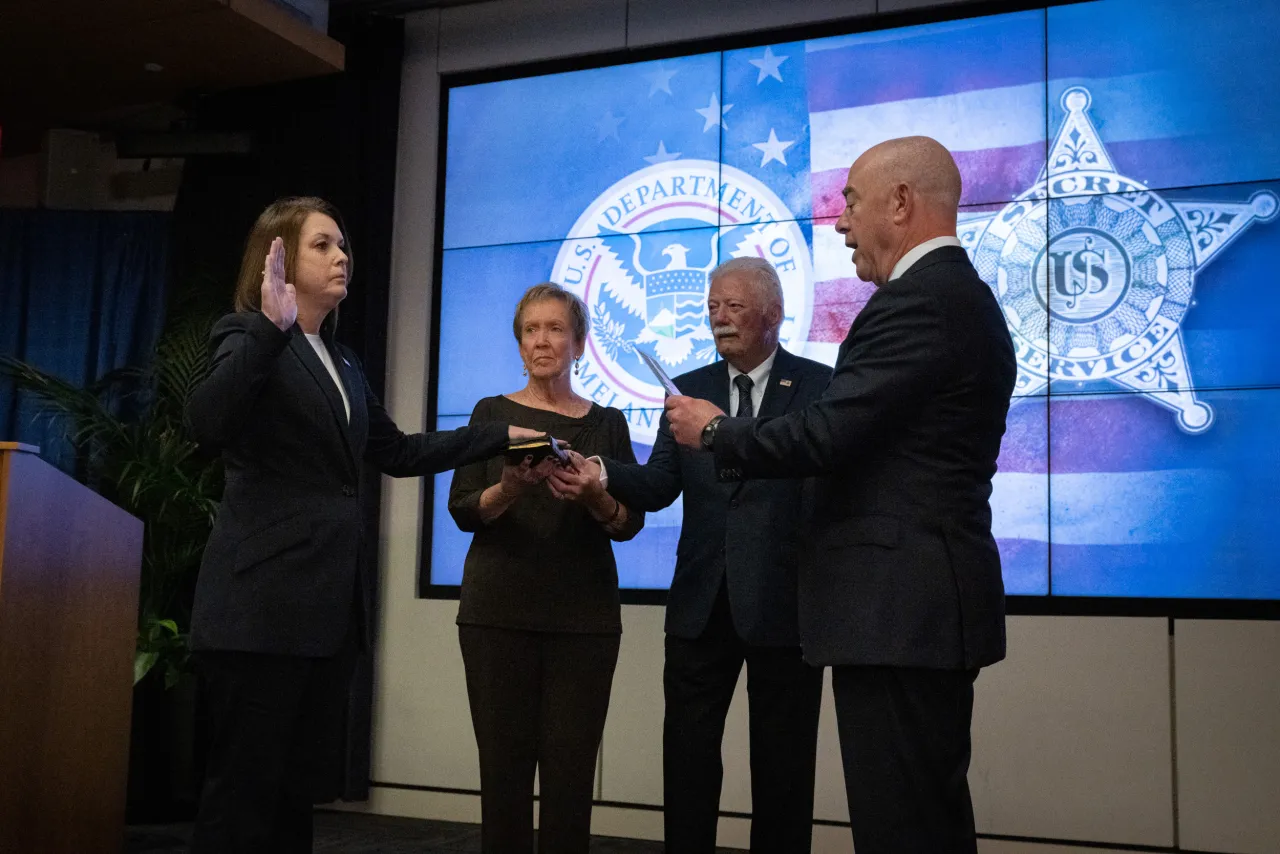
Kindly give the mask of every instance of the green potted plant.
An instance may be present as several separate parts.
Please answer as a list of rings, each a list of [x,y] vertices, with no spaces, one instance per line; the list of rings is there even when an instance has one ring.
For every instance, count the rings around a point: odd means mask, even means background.
[[[155,792],[196,786],[194,779],[175,784],[174,774],[192,778],[193,722],[174,720],[194,717],[194,680],[190,679],[188,638],[191,592],[220,498],[223,480],[220,459],[201,453],[183,425],[183,409],[191,392],[210,370],[208,335],[217,314],[191,309],[173,311],[148,364],[114,371],[84,389],[74,386],[54,375],[9,357],[0,357],[0,371],[39,402],[42,415],[60,422],[77,454],[76,477],[109,500],[141,519],[145,526],[140,580],[137,639],[134,657],[135,710],[131,770],[131,800],[156,800],[154,795],[133,796],[140,785]],[[184,756],[186,768],[174,771],[175,753]],[[191,792],[175,796],[193,798]]]

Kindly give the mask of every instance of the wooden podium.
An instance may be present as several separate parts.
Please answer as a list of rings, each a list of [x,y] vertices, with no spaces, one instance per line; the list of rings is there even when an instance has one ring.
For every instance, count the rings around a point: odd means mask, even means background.
[[[144,524],[40,459],[33,447],[0,442],[0,854],[117,854],[122,849],[132,694],[132,668]]]

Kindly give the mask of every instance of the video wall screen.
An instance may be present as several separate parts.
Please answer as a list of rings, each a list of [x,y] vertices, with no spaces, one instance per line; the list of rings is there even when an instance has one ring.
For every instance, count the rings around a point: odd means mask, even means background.
[[[705,319],[706,274],[721,260],[746,255],[765,257],[779,269],[787,305],[781,345],[827,364],[874,287],[858,279],[834,225],[847,168],[862,151],[886,138],[931,135],[952,150],[965,180],[958,236],[1005,311],[1018,355],[1018,381],[991,501],[1008,592],[1015,595],[1280,600],[1280,430],[1280,54],[1271,35],[1280,30],[1280,4],[1207,0],[1102,0],[1090,3],[448,88],[435,408],[439,429],[465,424],[476,400],[524,385],[510,316],[524,288],[551,279],[584,298],[592,328],[575,390],[626,413],[637,458],[646,460],[659,423],[663,395],[637,354],[645,351],[676,376],[717,358]],[[616,550],[623,587],[661,590],[670,584],[682,512],[679,500]],[[437,477],[429,525],[429,584],[458,585],[469,540],[447,515],[448,474]],[[688,293],[671,294],[672,271],[683,271]]]

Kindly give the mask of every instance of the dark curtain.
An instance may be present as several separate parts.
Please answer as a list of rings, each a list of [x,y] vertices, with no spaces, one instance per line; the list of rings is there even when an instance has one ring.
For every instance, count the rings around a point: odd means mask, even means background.
[[[170,214],[149,212],[0,210],[0,351],[83,388],[115,368],[147,362],[158,339],[164,319],[170,240]],[[9,380],[0,378],[0,440],[19,441],[41,446],[43,458],[73,474],[77,461],[73,447],[64,439],[65,423],[38,416],[40,406],[25,393],[16,392]]]
[[[252,153],[245,156],[209,156],[188,158],[175,211],[175,271],[183,281],[210,281],[228,310],[245,238],[257,214],[278,196],[318,195],[334,203],[343,214],[353,252],[354,274],[349,294],[341,307],[337,338],[357,351],[374,392],[382,397],[386,364],[386,342],[403,24],[398,18],[364,17],[334,20],[330,32],[347,46],[345,73],[312,80],[234,92],[204,99],[197,108],[194,125],[201,131],[247,132],[253,137]],[[360,801],[368,797],[372,695],[372,658],[366,655],[358,664],[350,702],[343,799]],[[366,559],[376,568],[380,502],[379,474],[370,474],[366,489]]]

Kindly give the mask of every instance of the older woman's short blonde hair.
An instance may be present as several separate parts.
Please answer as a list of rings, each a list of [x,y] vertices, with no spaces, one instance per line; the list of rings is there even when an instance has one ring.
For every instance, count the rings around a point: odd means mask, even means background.
[[[518,344],[522,337],[523,314],[528,307],[537,302],[550,299],[559,301],[567,307],[576,344],[586,341],[588,322],[588,311],[584,302],[578,297],[555,283],[547,282],[532,286],[526,291],[517,304],[513,321],[513,333]]]

